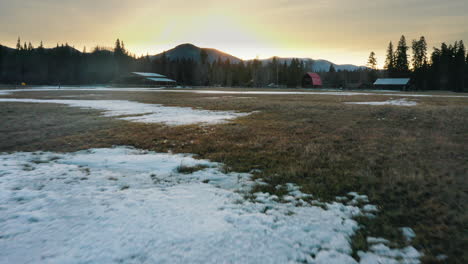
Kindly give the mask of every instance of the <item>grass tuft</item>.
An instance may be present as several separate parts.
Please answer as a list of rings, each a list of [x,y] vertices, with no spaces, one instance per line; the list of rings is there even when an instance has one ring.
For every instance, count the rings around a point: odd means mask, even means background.
[[[188,166],[184,165],[181,165],[176,168],[176,170],[177,172],[183,174],[191,174],[195,172],[203,170],[207,168],[209,168],[209,166],[205,165]]]

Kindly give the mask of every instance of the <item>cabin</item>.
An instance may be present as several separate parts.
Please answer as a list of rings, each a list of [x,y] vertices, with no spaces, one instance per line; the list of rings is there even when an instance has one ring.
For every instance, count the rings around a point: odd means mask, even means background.
[[[375,81],[374,86],[375,89],[388,90],[408,90],[410,87],[410,83],[411,79],[409,78],[380,78]]]
[[[303,77],[302,83],[302,87],[307,88],[322,88],[323,86],[322,80],[320,76],[316,73],[306,73]]]
[[[120,77],[120,78],[115,81],[115,84],[120,85],[128,85],[148,87],[169,86],[173,86],[177,84],[177,82],[163,75],[157,73],[141,72],[132,72]]]

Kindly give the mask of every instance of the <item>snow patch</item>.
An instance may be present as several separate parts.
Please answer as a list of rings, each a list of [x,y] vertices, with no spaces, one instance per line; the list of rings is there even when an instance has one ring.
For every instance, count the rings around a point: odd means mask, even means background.
[[[252,200],[243,198],[253,185],[250,174],[234,173],[225,174],[221,170],[221,164],[195,159],[190,155],[179,155],[150,152],[123,147],[110,149],[94,149],[66,154],[44,152],[0,154],[0,262],[13,263],[264,263],[357,263],[351,256],[350,238],[359,227],[352,218],[362,213],[359,207],[335,202],[316,206],[309,202],[311,196],[301,192],[298,186],[287,184],[289,201],[281,204],[278,196],[257,192]],[[419,253],[413,248],[406,248],[402,250],[390,249],[381,243],[371,247],[371,252],[359,252],[362,258],[361,263],[378,263],[371,260],[387,260],[383,263],[418,263]],[[179,173],[180,166],[197,166],[203,168],[190,174]],[[353,198],[362,202],[366,198],[352,192]]]
[[[360,264],[373,264],[377,263],[382,264],[399,264],[397,263],[413,264],[420,263],[419,258],[423,256],[416,249],[412,247],[408,247],[401,249],[392,249],[385,245],[381,243],[374,245],[370,246],[370,252],[358,252],[358,256],[361,258]]]
[[[345,104],[367,105],[374,105],[378,106],[385,105],[406,106],[416,106],[417,104],[417,102],[413,101],[409,101],[406,99],[401,99],[397,100],[391,100],[380,102],[349,102]]]
[[[76,95],[60,96],[62,98],[69,98],[84,97],[96,96],[101,97],[105,95],[103,94],[91,94],[93,93],[89,94]]]
[[[72,107],[89,108],[103,111],[103,115],[107,117],[116,117],[119,119],[135,122],[152,123],[161,123],[174,126],[179,125],[200,124],[216,124],[225,123],[230,120],[250,114],[246,113],[238,113],[230,111],[216,111],[202,110],[185,107],[170,107],[157,104],[147,104],[122,100],[50,100],[28,99],[10,99],[0,98],[0,102],[38,103],[64,104]]]
[[[412,241],[416,236],[415,232],[411,228],[407,227],[403,227],[402,229],[401,227],[401,231],[403,235],[408,242]]]
[[[388,244],[391,242],[388,240],[383,238],[369,237],[368,236],[367,241],[370,244],[380,244],[380,243],[384,244]]]

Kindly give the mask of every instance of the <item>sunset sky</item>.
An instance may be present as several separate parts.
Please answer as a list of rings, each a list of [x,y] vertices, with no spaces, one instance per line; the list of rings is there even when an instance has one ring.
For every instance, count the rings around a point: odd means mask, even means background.
[[[327,59],[339,64],[348,63],[364,65],[370,52],[376,51],[379,65],[383,64],[386,46],[391,39],[396,43],[402,34],[406,35],[408,42],[422,35],[426,36],[429,46],[439,46],[442,41],[451,42],[458,40],[468,41],[468,5],[466,0],[372,0],[238,0],[234,1],[212,0],[187,1],[183,0],[28,0],[0,0],[0,45],[14,46],[19,35],[25,41],[31,41],[36,47],[42,39],[47,47],[66,42],[82,50],[85,45],[89,51],[96,45],[112,46],[116,38],[123,39],[129,51],[138,55],[158,53],[184,43],[191,43],[203,47],[215,48],[244,59],[271,57],[275,55],[282,57],[308,57],[316,59]]]

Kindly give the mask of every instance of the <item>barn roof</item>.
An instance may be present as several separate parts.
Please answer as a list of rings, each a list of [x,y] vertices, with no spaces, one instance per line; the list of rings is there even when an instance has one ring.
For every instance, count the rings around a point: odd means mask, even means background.
[[[305,74],[311,77],[309,78],[313,79],[312,80],[313,85],[322,85],[322,81],[320,76],[316,73],[312,73],[310,72]]]
[[[166,76],[159,74],[155,73],[141,72],[132,72],[133,74],[144,77],[148,77],[161,78],[165,78]]]
[[[172,79],[164,78],[146,78],[149,80],[157,82],[177,82],[173,80]]]
[[[379,80],[378,78],[374,84],[375,85],[408,85],[409,81],[410,83],[410,78],[380,78]]]

